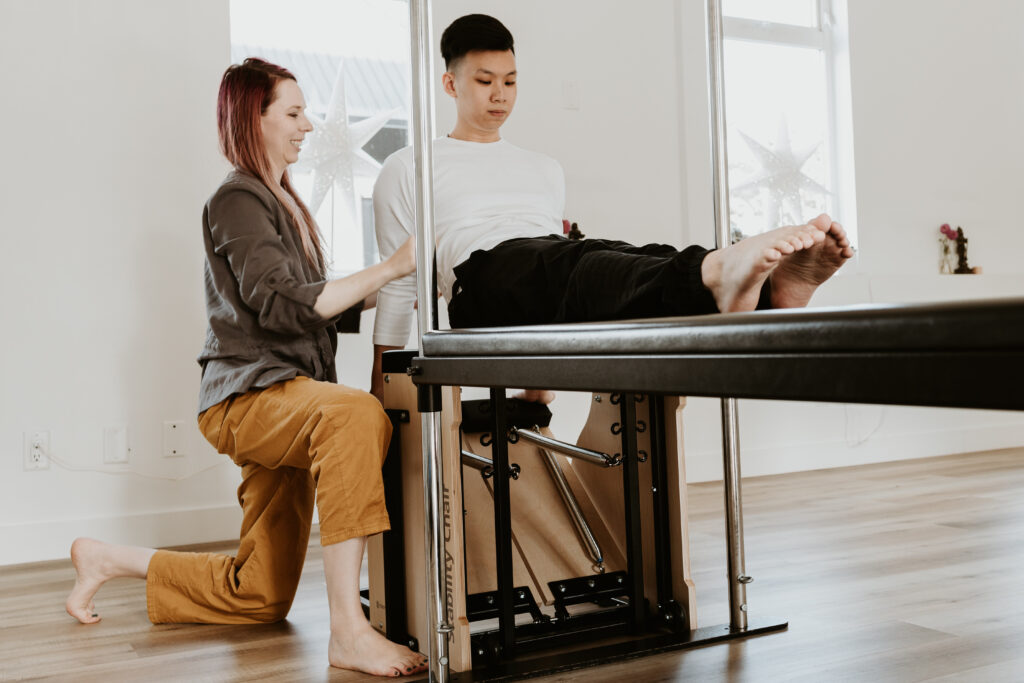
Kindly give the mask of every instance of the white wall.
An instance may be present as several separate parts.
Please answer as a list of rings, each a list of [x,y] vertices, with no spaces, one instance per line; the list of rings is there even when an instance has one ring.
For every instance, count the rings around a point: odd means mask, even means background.
[[[631,3],[625,12],[621,3],[605,2],[521,0],[438,0],[433,3],[435,44],[446,26],[457,17],[470,12],[490,13],[500,18],[516,38],[518,97],[515,111],[501,134],[512,143],[549,154],[559,160],[565,170],[567,185],[566,218],[577,222],[588,236],[648,241],[678,241],[683,220],[682,173],[679,151],[678,100],[674,2],[662,0]],[[448,133],[454,125],[454,107],[439,86],[435,92],[438,134]],[[563,108],[563,86],[574,83],[579,93],[579,110]],[[434,50],[438,72],[444,69],[439,50]]]
[[[922,0],[848,0],[859,247],[857,259],[821,289],[811,305],[831,305],[955,300],[1024,295],[1024,234],[1015,218],[1017,194],[1024,181],[1024,45],[1024,6],[1015,0],[983,0],[974,3]],[[743,474],[756,475],[1024,445],[1024,416],[1008,412],[740,401]],[[718,400],[692,398],[688,407],[687,464],[691,481],[721,477]],[[938,226],[946,222],[965,227],[971,264],[984,267],[983,276],[937,275]],[[701,21],[701,3],[685,3],[683,21],[688,41],[682,46],[685,71],[692,84],[702,78],[705,60],[692,27]],[[691,101],[687,108],[687,143],[697,146],[707,126],[702,104]],[[688,193],[693,206],[705,201],[711,186],[693,173]],[[691,234],[695,239],[705,228],[691,222]],[[708,220],[710,213],[690,215]]]
[[[0,564],[62,557],[74,536],[86,533],[122,542],[162,545],[229,538],[237,532],[236,470],[213,453],[193,426],[199,373],[194,361],[204,334],[200,208],[226,169],[216,149],[214,107],[217,84],[229,57],[227,3],[222,0],[154,3],[107,0],[9,0],[0,5],[0,55],[8,65],[0,123],[7,133],[0,191],[3,352],[0,360]],[[1015,0],[960,2],[851,0],[852,75],[861,251],[857,261],[822,291],[815,304],[929,300],[1024,294],[1019,257],[1023,243],[1011,198],[1022,183],[1022,10]],[[567,174],[567,215],[592,236],[675,243],[712,242],[705,87],[702,1],[651,0],[628,4],[577,0],[434,0],[435,39],[451,19],[474,10],[498,15],[516,34],[521,96],[505,137],[560,159]],[[744,401],[741,407],[745,475],[1024,444],[1024,420],[1009,413]],[[49,429],[55,455],[73,466],[118,471],[102,464],[102,428],[123,423],[130,428],[133,471],[176,478],[212,468],[177,482],[120,474],[22,470],[23,432]],[[686,459],[692,481],[719,475],[717,400],[690,399]],[[941,277],[935,274],[937,225],[946,221],[964,226],[971,240],[971,263],[985,267],[984,276]],[[339,373],[346,384],[367,386],[370,314],[363,335],[343,338]],[[172,460],[161,458],[162,421],[183,419],[189,427],[189,457]],[[558,431],[570,436],[588,402],[566,393],[556,401]],[[438,132],[451,129],[451,106],[438,88]],[[580,109],[561,107],[565,80],[579,86]]]
[[[0,404],[0,564],[63,557],[77,534],[93,534],[121,541],[161,545],[228,538],[237,533],[240,518],[234,496],[238,470],[206,445],[195,426],[199,369],[194,360],[205,335],[200,210],[226,169],[217,151],[214,111],[219,78],[229,59],[227,3],[196,0],[157,3],[128,0],[7,0],[0,7],[0,59],[6,66],[0,128],[6,132],[0,183],[0,223],[3,227],[1,280],[3,339]],[[132,470],[155,476],[181,477],[213,465],[210,471],[176,482],[115,472],[125,467],[103,466],[103,429],[115,425],[128,425]],[[23,472],[23,431],[49,430],[53,455],[72,466],[101,469],[111,473],[72,472],[52,464],[48,471]],[[164,420],[185,421],[189,456],[164,460],[160,432]]]

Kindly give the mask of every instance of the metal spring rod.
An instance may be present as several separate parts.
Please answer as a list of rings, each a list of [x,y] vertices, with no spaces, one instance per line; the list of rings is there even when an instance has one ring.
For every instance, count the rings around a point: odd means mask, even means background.
[[[493,473],[493,463],[490,459],[467,450],[461,450],[461,461],[463,465],[469,466],[481,472],[484,479],[489,478]],[[511,479],[518,479],[520,474],[520,468],[518,464],[514,463],[510,463],[509,467]]]
[[[745,575],[738,419],[738,407],[735,398],[726,398],[721,401],[723,435],[724,489],[726,520],[728,580],[730,607],[730,627],[734,630],[746,630],[748,626],[745,583],[751,580]],[[726,248],[731,244],[725,99],[722,15],[721,0],[707,0],[708,67],[709,73],[709,109],[711,125],[712,159],[716,247]]]
[[[467,465],[481,471],[494,466],[491,459],[485,457],[466,450],[461,450],[461,462],[465,465]]]
[[[584,516],[577,499],[573,493],[558,462],[553,453],[544,448],[538,447],[544,458],[545,463],[569,513],[581,542],[594,562],[595,568],[599,573],[604,573],[604,564],[602,552]]]
[[[607,454],[587,449],[551,438],[533,430],[516,428],[512,430],[512,434],[541,447],[603,467],[613,467],[618,465],[622,462]]]

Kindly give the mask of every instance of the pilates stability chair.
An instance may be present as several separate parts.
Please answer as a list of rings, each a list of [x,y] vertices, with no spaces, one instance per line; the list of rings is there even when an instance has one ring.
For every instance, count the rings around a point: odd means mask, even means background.
[[[589,417],[576,446],[557,441],[546,427],[551,417],[547,407],[504,398],[504,390],[492,390],[492,400],[461,402],[458,386],[442,389],[444,563],[450,670],[455,674],[475,670],[474,680],[569,667],[561,659],[555,668],[539,655],[548,648],[597,644],[602,638],[675,634],[675,640],[690,640],[696,626],[694,589],[689,569],[685,475],[682,454],[682,398],[625,394],[594,394]],[[426,607],[422,457],[416,387],[406,372],[415,351],[385,353],[383,404],[396,427],[383,472],[392,531],[370,538],[368,608],[371,624],[392,640],[417,646],[429,637]],[[494,463],[502,459],[510,463],[503,477]],[[613,660],[616,650],[604,647],[599,653]]]

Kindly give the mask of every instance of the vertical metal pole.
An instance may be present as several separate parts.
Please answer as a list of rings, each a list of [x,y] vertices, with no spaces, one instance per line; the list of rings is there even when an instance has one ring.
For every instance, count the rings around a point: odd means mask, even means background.
[[[748,609],[746,597],[746,585],[751,579],[746,575],[745,570],[741,483],[739,449],[738,417],[736,399],[723,399],[722,405],[723,447],[723,478],[726,515],[727,555],[727,569],[729,586],[730,626],[733,630],[746,630],[748,625]]]
[[[508,430],[506,410],[505,387],[490,388],[490,398],[494,419],[492,446],[494,523],[495,527],[495,550],[499,635],[501,646],[501,658],[505,660],[515,656],[515,632],[513,556],[507,434]]]
[[[443,497],[440,464],[440,410],[422,414],[422,444],[424,451],[424,510],[426,523],[425,552],[427,563],[425,580],[427,584],[428,652],[430,663],[430,680],[442,683],[448,682],[448,637],[453,629],[447,621],[447,585],[444,573],[444,540],[441,516]]]
[[[722,410],[724,478],[729,589],[730,607],[730,627],[735,630],[747,630],[746,583],[751,580],[745,574],[742,516],[742,504],[737,403],[735,399],[722,399]],[[725,248],[731,244],[730,216],[728,192],[728,172],[724,83],[723,38],[721,0],[707,0],[708,50],[714,205],[716,230],[716,247]]]
[[[432,149],[433,129],[431,16],[429,0],[409,0],[413,97],[413,130],[417,255],[418,327],[422,346],[422,337],[434,329],[436,305],[436,275],[434,265],[435,250],[432,178]],[[441,466],[440,387],[422,387],[420,402],[422,425],[423,466],[427,605],[429,637],[428,649],[430,680],[445,683],[449,680],[448,636],[452,629],[447,622],[447,587],[444,571],[444,540],[441,515],[443,496],[443,482]]]
[[[629,624],[632,634],[644,631],[646,611],[644,591],[642,533],[639,494],[639,471],[637,439],[636,407],[634,394],[624,391],[621,395],[620,417],[622,432],[621,442],[623,463],[623,483],[626,541],[627,568],[629,583]]]
[[[408,642],[410,635],[407,617],[405,571],[405,540],[401,461],[401,423],[410,421],[407,411],[386,410],[394,429],[383,468],[387,512],[391,523],[391,530],[383,534],[383,542],[385,562],[385,583],[384,587],[385,603],[386,636],[396,642]]]
[[[651,394],[649,398],[648,415],[651,450],[649,457],[651,467],[654,539],[656,558],[656,581],[659,616],[667,622],[674,617],[669,605],[673,602],[671,564],[671,548],[668,497],[667,456],[665,440],[664,400],[662,396]]]
[[[432,156],[433,122],[431,24],[429,0],[410,0],[412,44],[413,100],[413,136],[416,211],[418,323],[420,337],[433,330],[437,299],[436,275],[434,267],[435,247],[435,233],[433,207]]]

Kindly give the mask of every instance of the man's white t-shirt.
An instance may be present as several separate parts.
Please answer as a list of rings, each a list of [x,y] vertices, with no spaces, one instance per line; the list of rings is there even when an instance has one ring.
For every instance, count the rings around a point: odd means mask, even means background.
[[[490,143],[469,142],[446,137],[433,141],[433,195],[438,283],[445,300],[450,300],[455,277],[452,270],[477,250],[487,250],[509,239],[562,233],[565,193],[564,173],[557,161],[542,154],[521,149],[502,140]],[[394,253],[415,230],[415,203],[412,147],[407,147],[391,155],[384,163],[373,192],[374,216],[379,253],[383,259]],[[408,340],[416,295],[416,280],[413,274],[387,284],[378,295],[373,342],[378,345],[404,346]]]

